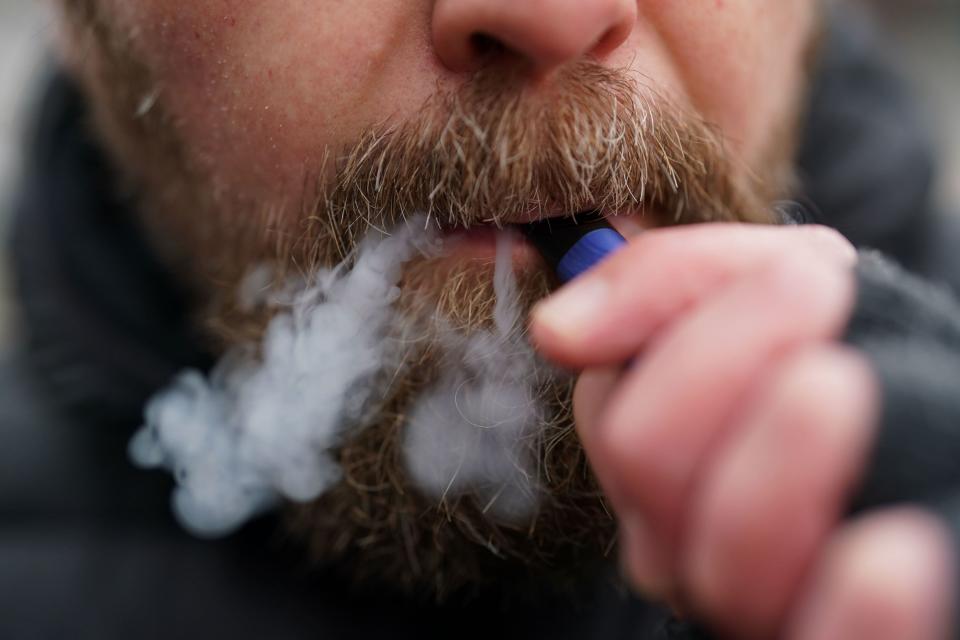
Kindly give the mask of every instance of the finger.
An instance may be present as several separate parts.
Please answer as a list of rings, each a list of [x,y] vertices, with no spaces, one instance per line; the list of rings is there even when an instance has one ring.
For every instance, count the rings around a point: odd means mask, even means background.
[[[591,441],[596,430],[596,426],[604,407],[622,375],[622,369],[618,367],[588,369],[581,374],[574,389],[573,400],[574,418],[581,440],[586,441]]]
[[[654,555],[645,555],[648,550],[655,547],[647,539],[647,529],[640,514],[629,509],[629,503],[621,498],[621,492],[614,486],[614,478],[608,477],[603,482],[606,496],[617,512],[620,529],[620,544],[621,566],[626,576],[638,590],[653,595],[659,591],[659,585],[642,584],[638,581],[645,575],[660,575],[666,571],[666,566],[661,565],[662,559]],[[604,408],[623,374],[623,368],[617,367],[586,370],[580,377],[576,386],[573,399],[574,415],[578,433],[588,455],[593,451],[597,436],[597,427]],[[602,466],[593,465],[595,475],[605,475]]]
[[[709,224],[647,232],[592,271],[578,279],[536,307],[532,315],[531,334],[535,343],[546,356],[561,364],[575,368],[618,363],[630,359],[657,329],[731,279],[780,261],[785,255],[804,254],[809,262],[853,266],[856,255],[851,245],[836,232],[822,227],[766,227],[726,224]]]
[[[574,415],[578,433],[588,455],[594,449],[593,444],[597,436],[597,426],[604,407],[616,387],[623,372],[622,367],[590,369],[582,373],[575,388],[573,399]],[[651,546],[646,539],[646,528],[640,515],[625,508],[615,507],[619,513],[621,566],[628,578],[632,575],[659,575],[667,569],[660,565],[661,558],[643,555]],[[606,497],[615,505],[625,505],[611,479],[604,484]],[[652,594],[657,592],[657,585],[642,585],[632,580],[639,590]],[[647,569],[645,573],[635,572],[636,567]],[[595,474],[604,470],[594,467]],[[649,571],[652,566],[655,570]]]
[[[955,565],[946,529],[931,515],[916,509],[902,508],[875,514],[849,526],[835,538],[813,578],[807,599],[798,609],[787,636],[792,640],[847,640],[853,638],[869,638],[873,640],[940,640],[948,637],[951,601],[955,586],[949,569]]]
[[[684,584],[698,611],[722,629],[743,637],[772,637],[787,610],[818,547],[841,516],[847,496],[865,460],[876,420],[877,390],[872,371],[860,355],[839,346],[820,346],[805,349],[785,359],[746,417],[744,425],[724,446],[719,460],[701,480],[689,521],[689,540],[684,552]]]
[[[644,514],[653,534],[664,546],[656,554],[674,558],[689,492],[711,449],[719,443],[749,389],[756,385],[765,368],[785,351],[838,333],[851,303],[853,286],[850,274],[791,260],[732,285],[670,330],[661,341],[652,345],[643,361],[636,364],[613,394],[590,453],[601,483],[617,492],[630,504],[629,509]]]

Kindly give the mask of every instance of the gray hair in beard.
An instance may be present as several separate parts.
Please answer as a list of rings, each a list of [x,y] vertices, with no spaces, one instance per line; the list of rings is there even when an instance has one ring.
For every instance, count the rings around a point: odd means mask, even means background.
[[[716,221],[770,222],[769,201],[784,185],[771,183],[775,174],[758,177],[733,162],[718,131],[691,112],[662,96],[629,72],[585,61],[564,67],[549,83],[532,89],[521,68],[489,67],[455,91],[436,94],[412,120],[371,129],[349,148],[327,162],[334,176],[319,180],[318,195],[301,222],[309,225],[314,257],[321,262],[346,256],[370,228],[388,229],[410,215],[423,214],[441,228],[467,227],[483,223],[498,225],[523,217],[598,210],[608,215],[638,213],[652,217],[655,225]]]
[[[434,225],[453,228],[485,222],[501,225],[518,216],[599,209],[608,214],[643,213],[656,225],[708,221],[765,221],[779,166],[770,166],[770,175],[752,176],[729,159],[719,132],[627,73],[586,62],[567,67],[542,86],[532,89],[519,71],[491,66],[454,91],[438,93],[413,119],[372,128],[349,147],[329,154],[326,168],[296,216],[223,209],[211,181],[190,160],[189,147],[159,101],[150,112],[137,119],[137,102],[155,90],[151,79],[120,33],[110,36],[109,23],[92,19],[103,56],[95,88],[97,119],[121,166],[132,168],[146,224],[188,280],[199,278],[204,327],[225,345],[258,343],[273,311],[241,304],[238,285],[253,263],[272,262],[279,281],[353,260],[361,240],[371,228],[389,228],[413,213],[424,213]],[[461,264],[449,270],[427,260],[407,264],[397,307],[420,334],[423,348],[410,353],[368,423],[335,452],[344,477],[331,491],[309,505],[290,505],[287,522],[294,539],[303,541],[316,562],[343,566],[352,581],[384,583],[441,598],[462,589],[494,584],[530,594],[532,584],[571,584],[604,561],[615,540],[615,525],[592,478],[570,418],[570,379],[539,368],[533,383],[545,417],[523,444],[537,471],[538,508],[524,523],[490,517],[484,500],[466,490],[439,501],[417,489],[405,465],[404,436],[413,404],[462,355],[449,345],[449,327],[468,337],[497,325],[492,265]],[[550,289],[549,275],[536,270],[520,275],[515,289],[521,310]],[[523,329],[507,331],[512,349]]]
[[[350,255],[359,238],[372,228],[390,228],[411,214],[424,214],[441,229],[486,223],[501,226],[519,217],[598,209],[610,215],[642,213],[655,225],[730,221],[769,222],[769,182],[736,170],[718,134],[705,123],[616,70],[584,62],[564,69],[550,86],[532,90],[502,70],[487,70],[455,92],[436,96],[414,120],[370,132],[334,161],[335,179],[325,184],[308,219],[310,262],[325,265]],[[504,364],[503,347],[528,363],[530,396],[539,401],[538,424],[518,429],[516,457],[534,461],[535,476],[527,488],[539,496],[537,507],[527,519],[498,518],[487,487],[444,492],[441,500],[422,490],[424,468],[410,469],[409,438],[417,435],[423,397],[449,386],[452,370],[466,371],[458,385],[477,378],[477,362],[447,330],[453,326],[461,336],[498,335],[493,265],[457,265],[425,261],[408,265],[399,305],[410,325],[418,327],[420,348],[405,359],[410,365],[394,381],[372,423],[338,451],[345,480],[315,503],[291,508],[291,530],[306,539],[315,559],[325,563],[344,558],[350,580],[381,582],[438,597],[488,584],[529,595],[545,584],[571,586],[603,564],[615,541],[615,528],[574,431],[570,404],[571,378],[530,360],[536,357],[522,346],[522,325],[504,333],[484,359]],[[519,317],[551,288],[550,275],[537,270],[518,274],[516,293]],[[419,435],[421,442],[443,442],[443,432]]]

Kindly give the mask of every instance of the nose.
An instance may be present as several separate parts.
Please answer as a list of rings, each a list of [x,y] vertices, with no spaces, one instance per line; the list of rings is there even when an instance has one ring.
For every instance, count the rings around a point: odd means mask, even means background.
[[[494,48],[522,58],[538,72],[544,74],[570,61],[589,55],[600,57],[620,47],[631,33],[637,18],[637,0],[436,0],[432,22],[434,46],[438,56],[447,67],[455,71],[472,71],[482,66]]]

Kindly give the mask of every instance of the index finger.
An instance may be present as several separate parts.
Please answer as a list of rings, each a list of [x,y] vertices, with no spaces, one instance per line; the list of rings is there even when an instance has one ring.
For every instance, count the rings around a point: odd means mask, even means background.
[[[632,358],[649,338],[678,314],[697,303],[728,280],[771,263],[786,253],[806,252],[811,259],[851,266],[856,262],[856,251],[838,232],[821,226],[775,227],[738,224],[704,224],[649,231],[642,234],[626,247],[537,306],[532,313],[531,336],[542,353],[555,362],[575,369],[621,363]]]

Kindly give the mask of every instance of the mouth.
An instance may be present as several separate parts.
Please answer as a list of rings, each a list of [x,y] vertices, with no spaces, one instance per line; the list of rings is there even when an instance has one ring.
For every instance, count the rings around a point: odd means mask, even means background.
[[[498,236],[509,233],[513,241],[513,260],[516,267],[540,261],[541,255],[531,238],[555,232],[559,233],[582,224],[603,220],[628,239],[643,231],[650,224],[641,213],[609,214],[595,210],[572,214],[560,213],[545,215],[539,213],[493,222],[486,222],[464,227],[441,227],[442,238],[447,253],[453,257],[469,259],[492,260],[496,254]]]

